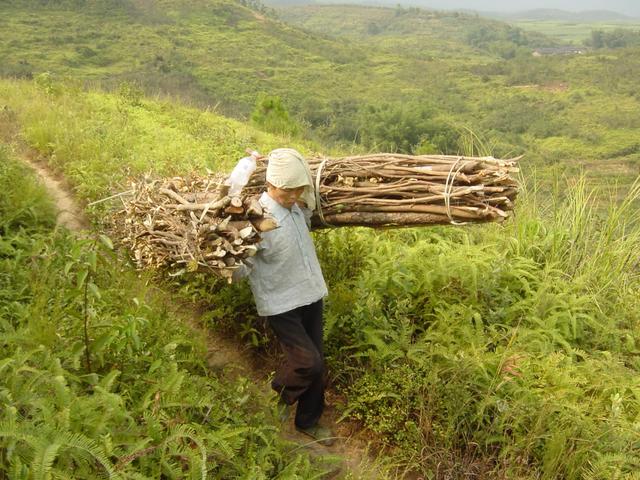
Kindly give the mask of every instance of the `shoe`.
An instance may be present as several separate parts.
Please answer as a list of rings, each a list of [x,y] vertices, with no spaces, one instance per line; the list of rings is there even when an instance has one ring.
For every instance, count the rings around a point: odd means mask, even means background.
[[[308,428],[302,428],[295,426],[297,431],[306,435],[314,439],[320,444],[324,446],[332,446],[335,442],[335,438],[333,432],[329,428],[321,426],[317,424],[313,426]]]
[[[277,416],[281,423],[286,423],[289,418],[291,410],[291,405],[285,403],[281,397],[276,405]]]

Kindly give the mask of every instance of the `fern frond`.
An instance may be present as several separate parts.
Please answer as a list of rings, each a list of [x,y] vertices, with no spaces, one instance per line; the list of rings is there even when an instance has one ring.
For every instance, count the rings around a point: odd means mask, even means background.
[[[75,474],[64,470],[53,467],[50,471],[50,473],[52,480],[74,480],[78,477]]]
[[[118,480],[120,477],[115,471],[112,464],[103,451],[93,440],[81,434],[64,432],[56,438],[63,446],[80,450],[88,454],[98,462],[99,462],[111,479]]]
[[[49,442],[45,440],[41,440],[35,450],[33,460],[31,467],[34,480],[46,480],[49,478],[52,466],[58,455],[59,450],[61,446],[59,443]]]
[[[207,468],[206,462],[207,456],[207,452],[193,427],[186,425],[180,425],[175,430],[164,442],[166,445],[178,439],[184,438],[189,440],[198,447],[200,454],[200,471],[203,480],[206,480]]]
[[[37,442],[36,437],[30,433],[28,433],[21,428],[21,426],[18,426],[14,420],[0,422],[0,437],[5,437],[12,438],[25,443],[33,448]]]

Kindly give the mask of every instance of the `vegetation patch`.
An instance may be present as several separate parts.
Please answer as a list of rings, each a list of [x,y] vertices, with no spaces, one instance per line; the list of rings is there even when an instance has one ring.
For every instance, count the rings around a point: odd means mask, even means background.
[[[2,74],[27,80],[0,80],[0,118],[68,178],[80,198],[93,201],[127,190],[129,179],[148,172],[163,176],[228,169],[248,146],[264,152],[285,145],[329,154],[387,150],[409,153],[492,154],[499,157],[527,154],[522,163],[531,190],[519,196],[516,219],[502,226],[395,230],[338,229],[314,235],[331,292],[326,309],[326,342],[333,383],[345,399],[341,414],[366,428],[397,472],[415,471],[426,478],[462,478],[471,474],[508,478],[632,479],[638,470],[640,268],[638,262],[638,203],[639,55],[631,34],[627,46],[613,45],[615,35],[601,37],[603,47],[582,55],[532,57],[532,49],[549,40],[470,16],[397,9],[333,6],[293,11],[298,21],[323,35],[300,30],[233,2],[206,0],[195,2],[107,2],[112,13],[106,20],[97,2],[62,2],[3,3],[0,25],[13,35],[0,39]],[[180,478],[208,473],[223,478],[315,478],[318,468],[277,439],[276,429],[246,381],[229,384],[206,371],[200,343],[153,298],[104,240],[76,241],[52,230],[52,210],[37,186],[9,159],[7,147],[0,154],[0,275],[3,342],[1,469],[8,478],[37,478],[73,467],[79,477],[92,478],[112,471],[119,475]],[[173,285],[182,297],[205,303],[212,326],[229,330],[261,349],[268,343],[246,285],[224,286],[204,274]],[[184,95],[211,108],[198,109],[146,96],[149,91],[176,92],[188,85]],[[632,191],[608,201],[601,186],[621,180]],[[215,105],[243,118],[253,111],[252,126],[214,114]],[[98,224],[117,201],[91,207]],[[579,171],[584,164],[595,194],[585,180],[561,175]],[[110,93],[86,85],[100,80]]]
[[[108,237],[78,241],[63,231],[51,230],[54,220],[51,204],[32,176],[2,149],[0,153],[0,329],[2,333],[0,371],[0,476],[13,479],[50,478],[104,478],[318,478],[323,472],[302,451],[282,441],[272,413],[261,401],[265,396],[245,378],[231,382],[208,372],[203,346],[180,318],[176,318],[113,250]]]

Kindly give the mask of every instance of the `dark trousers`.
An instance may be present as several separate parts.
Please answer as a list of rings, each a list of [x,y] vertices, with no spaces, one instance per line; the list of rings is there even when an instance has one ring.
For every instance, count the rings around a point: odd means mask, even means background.
[[[314,426],[318,422],[324,407],[324,396],[326,372],[323,351],[323,304],[322,299],[314,303],[297,308],[293,310],[276,315],[267,317],[268,321],[283,349],[285,356],[285,362],[277,370],[272,383],[272,388],[279,392],[283,401],[290,405],[298,401],[295,419],[296,427],[307,428]]]

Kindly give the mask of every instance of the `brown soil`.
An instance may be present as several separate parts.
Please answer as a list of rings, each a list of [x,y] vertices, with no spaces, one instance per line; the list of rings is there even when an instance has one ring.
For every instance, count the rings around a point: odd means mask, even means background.
[[[52,198],[57,208],[58,213],[56,220],[56,224],[64,227],[71,231],[78,232],[82,230],[86,230],[89,226],[89,222],[83,211],[80,209],[71,195],[63,186],[63,182],[55,178],[44,163],[33,160],[26,156],[22,156],[23,161],[32,168],[40,179]]]

